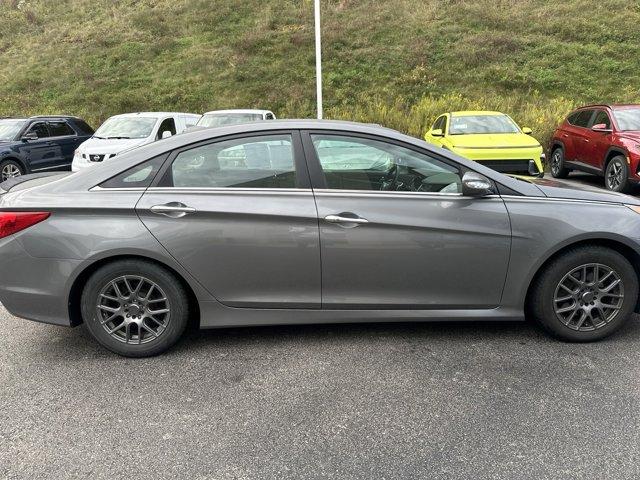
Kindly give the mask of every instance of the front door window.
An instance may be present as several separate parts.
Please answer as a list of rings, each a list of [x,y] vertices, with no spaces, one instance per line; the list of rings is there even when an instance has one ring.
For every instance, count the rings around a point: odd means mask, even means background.
[[[351,137],[336,135],[313,134],[312,139],[326,182],[327,188],[345,190],[399,191],[452,194],[461,194],[461,179],[459,169],[426,154],[398,145],[367,138]]]

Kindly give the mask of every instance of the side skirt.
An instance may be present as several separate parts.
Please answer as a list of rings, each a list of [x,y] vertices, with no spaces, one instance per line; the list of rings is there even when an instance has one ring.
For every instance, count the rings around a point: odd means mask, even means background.
[[[200,302],[200,326],[204,329],[245,326],[272,325],[290,325],[336,323],[414,322],[457,321],[524,321],[524,315],[522,310],[500,307],[492,309],[450,310],[316,310],[294,309],[252,309],[228,307],[215,302]]]

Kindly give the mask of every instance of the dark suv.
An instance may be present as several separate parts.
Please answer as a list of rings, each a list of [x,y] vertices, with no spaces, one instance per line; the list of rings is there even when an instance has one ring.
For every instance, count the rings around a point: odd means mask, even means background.
[[[86,122],[79,118],[67,116],[39,116],[28,118],[8,118],[0,119],[0,173],[1,181],[27,173],[56,170],[69,170],[72,162],[74,151],[81,143],[90,138],[94,131]]]
[[[570,114],[555,132],[550,147],[550,164],[552,176],[563,179],[572,170],[580,170],[604,177],[606,188],[613,191],[622,192],[628,191],[632,185],[640,183],[640,105],[593,105],[580,108]]]

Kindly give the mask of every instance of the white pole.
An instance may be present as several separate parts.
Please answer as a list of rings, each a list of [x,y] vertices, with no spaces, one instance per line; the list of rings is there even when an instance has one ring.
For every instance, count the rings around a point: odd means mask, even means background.
[[[321,47],[321,35],[320,12],[320,0],[314,0],[315,4],[315,45],[316,67],[316,76],[317,98],[317,118],[322,120],[323,116],[322,84],[322,70]]]

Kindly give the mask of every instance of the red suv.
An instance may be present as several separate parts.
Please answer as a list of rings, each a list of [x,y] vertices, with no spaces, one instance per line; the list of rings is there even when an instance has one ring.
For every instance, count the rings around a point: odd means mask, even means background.
[[[625,193],[631,186],[640,182],[640,176],[638,170],[640,166],[640,105],[593,105],[580,108],[570,114],[555,132],[550,145],[550,164],[552,176],[558,178],[565,178],[571,170],[578,170],[604,176],[606,189]]]

